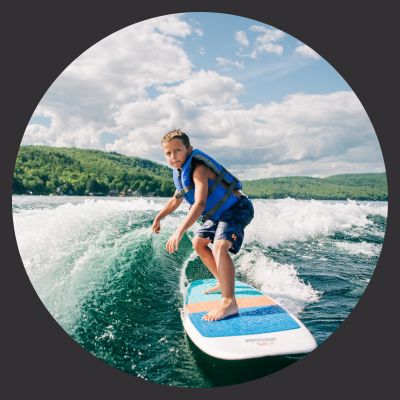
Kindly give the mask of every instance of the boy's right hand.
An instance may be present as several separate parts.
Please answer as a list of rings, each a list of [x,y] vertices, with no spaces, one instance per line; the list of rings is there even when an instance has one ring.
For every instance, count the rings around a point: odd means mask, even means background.
[[[160,231],[160,220],[159,220],[156,218],[155,218],[152,225],[152,232],[156,233],[157,235]]]

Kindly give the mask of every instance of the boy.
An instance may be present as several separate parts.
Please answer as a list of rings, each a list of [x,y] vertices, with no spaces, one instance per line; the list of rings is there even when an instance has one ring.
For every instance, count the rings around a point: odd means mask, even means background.
[[[179,130],[174,130],[167,133],[161,141],[167,162],[174,170],[174,183],[177,191],[155,218],[152,227],[153,232],[160,233],[160,220],[177,209],[183,201],[183,196],[191,204],[191,208],[182,223],[169,239],[166,245],[167,251],[171,253],[177,250],[184,233],[201,217],[203,224],[192,241],[195,250],[217,281],[217,285],[207,291],[209,293],[221,290],[221,300],[218,306],[202,318],[207,321],[213,321],[220,320],[238,313],[238,308],[234,293],[234,265],[228,252],[235,254],[239,251],[243,240],[244,228],[252,219],[254,215],[253,205],[247,197],[240,191],[241,183],[221,165],[206,154],[198,150],[193,150],[188,136]],[[207,246],[213,242],[212,250]]]

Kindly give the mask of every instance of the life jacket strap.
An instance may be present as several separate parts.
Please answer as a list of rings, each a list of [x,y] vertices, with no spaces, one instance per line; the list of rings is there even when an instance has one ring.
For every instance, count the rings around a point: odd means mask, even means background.
[[[208,196],[209,196],[214,192],[217,187],[219,183],[221,183],[224,177],[225,173],[225,171],[222,172],[222,173],[218,175],[212,186],[210,188],[208,192]],[[194,184],[191,185],[180,190],[175,196],[175,198],[179,199],[183,197],[187,192],[194,188]]]
[[[194,188],[194,184],[191,185],[182,189],[176,194],[175,193],[175,198],[179,199],[183,197],[186,193]]]
[[[182,189],[175,194],[175,198],[180,199],[184,197],[185,193],[186,193],[192,189],[194,188],[194,184],[191,184],[191,185],[187,187],[183,187],[183,189]],[[177,178],[180,183],[181,181],[182,170],[178,169],[178,178]]]
[[[214,192],[218,185],[223,180],[225,173],[225,171],[223,171],[223,172],[219,174],[213,184],[210,188],[208,192],[208,196],[209,196]]]
[[[225,202],[231,194],[232,193],[236,183],[234,179],[230,184],[226,191],[224,195],[215,206],[211,209],[198,220],[202,224],[207,220],[211,218],[211,217]]]

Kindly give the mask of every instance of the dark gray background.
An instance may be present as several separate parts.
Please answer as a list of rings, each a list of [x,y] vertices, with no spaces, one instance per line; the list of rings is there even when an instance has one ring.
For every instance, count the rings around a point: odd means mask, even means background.
[[[395,57],[398,47],[399,31],[394,2],[384,1],[368,5],[360,1],[345,2],[301,1],[293,2],[285,0],[270,2],[250,1],[186,1],[166,1],[162,6],[150,0],[140,5],[126,1],[115,1],[102,5],[94,1],[68,2],[11,2],[2,6],[1,37],[1,52],[2,139],[0,158],[1,261],[2,267],[1,292],[1,389],[7,398],[76,399],[109,399],[145,397],[171,399],[239,399],[251,392],[266,398],[290,399],[297,395],[307,399],[360,398],[391,398],[397,392],[398,334],[394,327],[399,314],[396,309],[399,264],[396,260],[396,241],[394,221],[399,221],[398,202],[398,116],[399,64]],[[64,332],[45,309],[31,285],[20,259],[13,230],[11,207],[11,181],[15,159],[24,130],[36,106],[47,89],[68,64],[89,47],[115,31],[144,19],[166,14],[192,11],[213,11],[239,15],[261,21],[287,32],[313,48],[339,72],[356,93],[371,119],[381,144],[388,174],[389,190],[389,213],[387,234],[378,266],[364,295],[350,316],[326,342],[311,354],[293,365],[257,381],[223,388],[195,389],[172,388],[144,381],[114,369],[87,353]]]

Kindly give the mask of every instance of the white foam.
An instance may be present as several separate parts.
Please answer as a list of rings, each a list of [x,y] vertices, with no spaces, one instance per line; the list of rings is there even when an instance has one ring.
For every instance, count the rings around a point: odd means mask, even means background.
[[[36,272],[33,267],[38,265],[51,267],[60,257],[71,251],[71,247],[74,243],[79,246],[82,242],[95,235],[99,235],[103,229],[113,229],[115,218],[128,214],[130,219],[134,218],[134,212],[152,210],[160,210],[162,205],[146,199],[138,198],[131,201],[103,200],[86,199],[81,203],[77,204],[67,203],[54,208],[27,210],[21,210],[13,216],[16,236],[20,253],[29,274],[34,280]],[[100,223],[102,226],[102,230],[96,228]]]
[[[340,231],[354,227],[365,227],[373,222],[366,217],[370,215],[377,215],[386,216],[387,210],[387,204],[359,204],[354,201],[340,202],[328,202],[312,200],[297,200],[289,198],[280,200],[253,200],[255,211],[255,217],[246,230],[244,243],[258,242],[267,247],[275,247],[287,241],[305,241],[312,237],[328,234],[335,231]]]
[[[351,254],[360,255],[364,255],[370,257],[379,255],[382,246],[379,244],[363,242],[354,243],[346,242],[335,242],[335,244],[338,248],[347,252]]]
[[[135,232],[130,232],[130,226],[141,219],[146,211],[158,211],[164,206],[166,199],[131,198],[127,199],[85,199],[55,206],[49,199],[49,208],[33,209],[19,208],[13,217],[18,247],[27,272],[39,295],[54,315],[58,312],[73,312],[83,297],[93,289],[110,263],[125,247],[127,243],[137,240],[141,236],[146,239],[150,232],[150,227],[135,228]],[[386,216],[388,205],[350,202],[329,202],[286,199],[282,200],[254,200],[255,218],[246,229],[244,246],[253,248],[252,242],[268,247],[277,246],[287,241],[296,240],[305,241],[317,235],[326,235],[334,231],[340,231],[353,227],[366,227],[373,223],[366,217],[371,214]],[[260,289],[273,297],[294,314],[298,314],[308,302],[317,301],[319,293],[308,284],[302,281],[293,265],[276,263],[255,248],[249,253],[240,252],[235,259],[238,268]],[[182,221],[187,205],[161,222],[162,231],[176,228]],[[358,248],[339,244],[343,250],[370,253],[380,250],[361,244]],[[186,285],[185,270],[188,262],[196,256],[193,252],[191,257],[186,261],[180,277],[180,287],[182,294]],[[193,234],[199,225],[195,224],[188,233]],[[124,233],[120,233],[121,228],[125,228]]]
[[[246,253],[235,259],[237,272],[245,275],[250,283],[263,292],[273,298],[290,312],[297,315],[303,310],[306,304],[317,301],[322,293],[314,289],[310,284],[306,283],[300,278],[294,265],[290,264],[281,264],[270,259],[261,251],[254,248],[252,252]]]
[[[187,285],[189,284],[189,282],[186,275],[186,269],[189,263],[189,262],[194,260],[198,257],[195,251],[194,250],[185,262],[180,272],[180,283],[179,285],[182,296],[185,297]]]
[[[52,314],[63,326],[72,325],[80,310],[79,304],[102,282],[114,260],[128,245],[148,238],[150,227],[139,226],[129,229],[132,224],[141,220],[143,211],[157,211],[164,205],[148,199],[137,199],[128,201],[87,199],[76,204],[66,203],[53,208],[20,210],[14,216],[14,226],[19,250],[26,270],[38,295]]]

